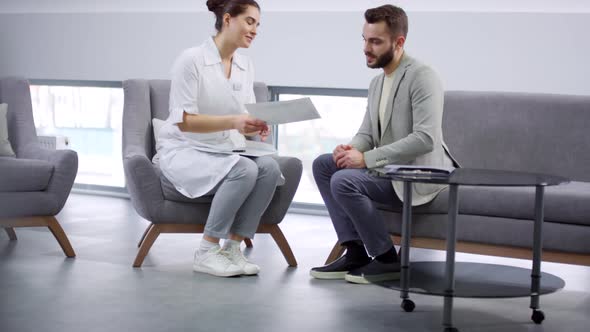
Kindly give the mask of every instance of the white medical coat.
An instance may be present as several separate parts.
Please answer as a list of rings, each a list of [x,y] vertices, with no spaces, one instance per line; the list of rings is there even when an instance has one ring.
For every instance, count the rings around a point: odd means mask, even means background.
[[[173,64],[169,105],[170,115],[160,130],[156,148],[159,156],[159,166],[162,172],[178,191],[190,198],[200,197],[212,190],[228,173],[241,157],[236,154],[218,153],[210,152],[217,150],[230,150],[234,144],[232,140],[244,140],[244,137],[235,130],[228,130],[210,133],[196,133],[182,132],[176,124],[183,122],[183,113],[215,115],[228,115],[246,113],[244,104],[256,102],[253,89],[254,77],[253,64],[249,58],[236,52],[233,57],[230,79],[226,78],[219,52],[212,38],[209,38],[200,46],[184,50]]]

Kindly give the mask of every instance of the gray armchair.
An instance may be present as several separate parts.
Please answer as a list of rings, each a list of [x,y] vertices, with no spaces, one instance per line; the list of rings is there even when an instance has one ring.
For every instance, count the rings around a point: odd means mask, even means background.
[[[166,119],[169,113],[168,107],[170,80],[128,80],[123,82],[124,93],[123,136],[123,161],[128,190],[134,207],[138,214],[150,222],[138,245],[139,249],[133,267],[140,267],[154,242],[161,233],[202,233],[209,212],[211,197],[202,197],[194,199],[187,198],[177,191],[173,186],[161,173],[158,167],[153,165],[151,160],[156,151],[152,125],[152,118]],[[296,266],[297,262],[287,241],[278,225],[284,217],[298,187],[302,172],[302,165],[299,159],[291,157],[276,157],[286,181],[285,185],[277,188],[271,203],[262,217],[257,233],[269,233],[278,245],[289,266]],[[268,101],[268,91],[264,83],[256,83],[254,88],[257,101]],[[252,247],[251,241],[246,239],[246,246]]]
[[[77,173],[78,161],[77,153],[70,150],[60,150],[54,151],[41,148],[38,142],[33,117],[29,83],[25,79],[13,78],[0,79],[0,103],[6,103],[8,107],[7,117],[9,140],[16,155],[15,157],[0,157],[0,227],[4,228],[11,240],[17,240],[14,227],[48,227],[60,245],[66,257],[75,257],[74,251],[65,233],[55,217],[62,209],[68,197]]]

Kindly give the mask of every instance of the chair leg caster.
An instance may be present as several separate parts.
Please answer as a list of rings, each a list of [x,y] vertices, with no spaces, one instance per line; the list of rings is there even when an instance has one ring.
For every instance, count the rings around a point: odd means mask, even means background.
[[[540,310],[534,309],[531,317],[532,321],[536,324],[540,324],[544,321],[545,317],[544,312]]]
[[[412,312],[415,308],[415,304],[412,300],[408,299],[404,299],[401,304],[401,308],[406,312]]]

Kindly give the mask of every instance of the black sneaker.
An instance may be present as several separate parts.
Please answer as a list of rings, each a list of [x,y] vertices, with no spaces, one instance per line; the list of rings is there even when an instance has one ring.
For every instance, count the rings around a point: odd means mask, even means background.
[[[373,259],[369,264],[353,270],[345,275],[345,280],[352,283],[363,284],[367,284],[377,282],[393,280],[399,280],[400,276],[401,266],[400,262],[386,263],[382,263],[375,259]]]
[[[372,260],[368,257],[360,259],[352,259],[344,255],[330,264],[320,267],[315,267],[311,269],[310,274],[313,277],[317,279],[344,279],[345,275],[350,271],[354,269],[357,269],[369,263]]]

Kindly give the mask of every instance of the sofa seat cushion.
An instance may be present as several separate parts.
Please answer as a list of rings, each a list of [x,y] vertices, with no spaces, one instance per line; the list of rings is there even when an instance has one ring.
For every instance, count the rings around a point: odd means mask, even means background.
[[[459,190],[459,213],[464,214],[523,219],[534,219],[535,188],[531,187],[479,187],[461,186]],[[573,182],[557,186],[549,186],[545,188],[544,209],[544,220],[554,222],[590,226],[590,182]],[[437,198],[446,200],[449,192],[445,191]]]
[[[459,214],[534,220],[535,187],[503,187],[459,186]],[[544,207],[544,219],[551,222],[582,225],[590,226],[590,183],[586,182],[573,181],[569,183],[557,186],[549,186],[545,188]],[[413,214],[436,214],[447,213],[448,188],[440,193],[433,201],[427,204],[413,208]],[[401,213],[403,208],[378,205],[380,209]]]
[[[5,157],[0,157],[0,175],[3,179],[0,182],[0,192],[29,192],[42,191],[46,189],[52,176],[55,167],[50,163],[45,161],[30,159],[24,159]]]

